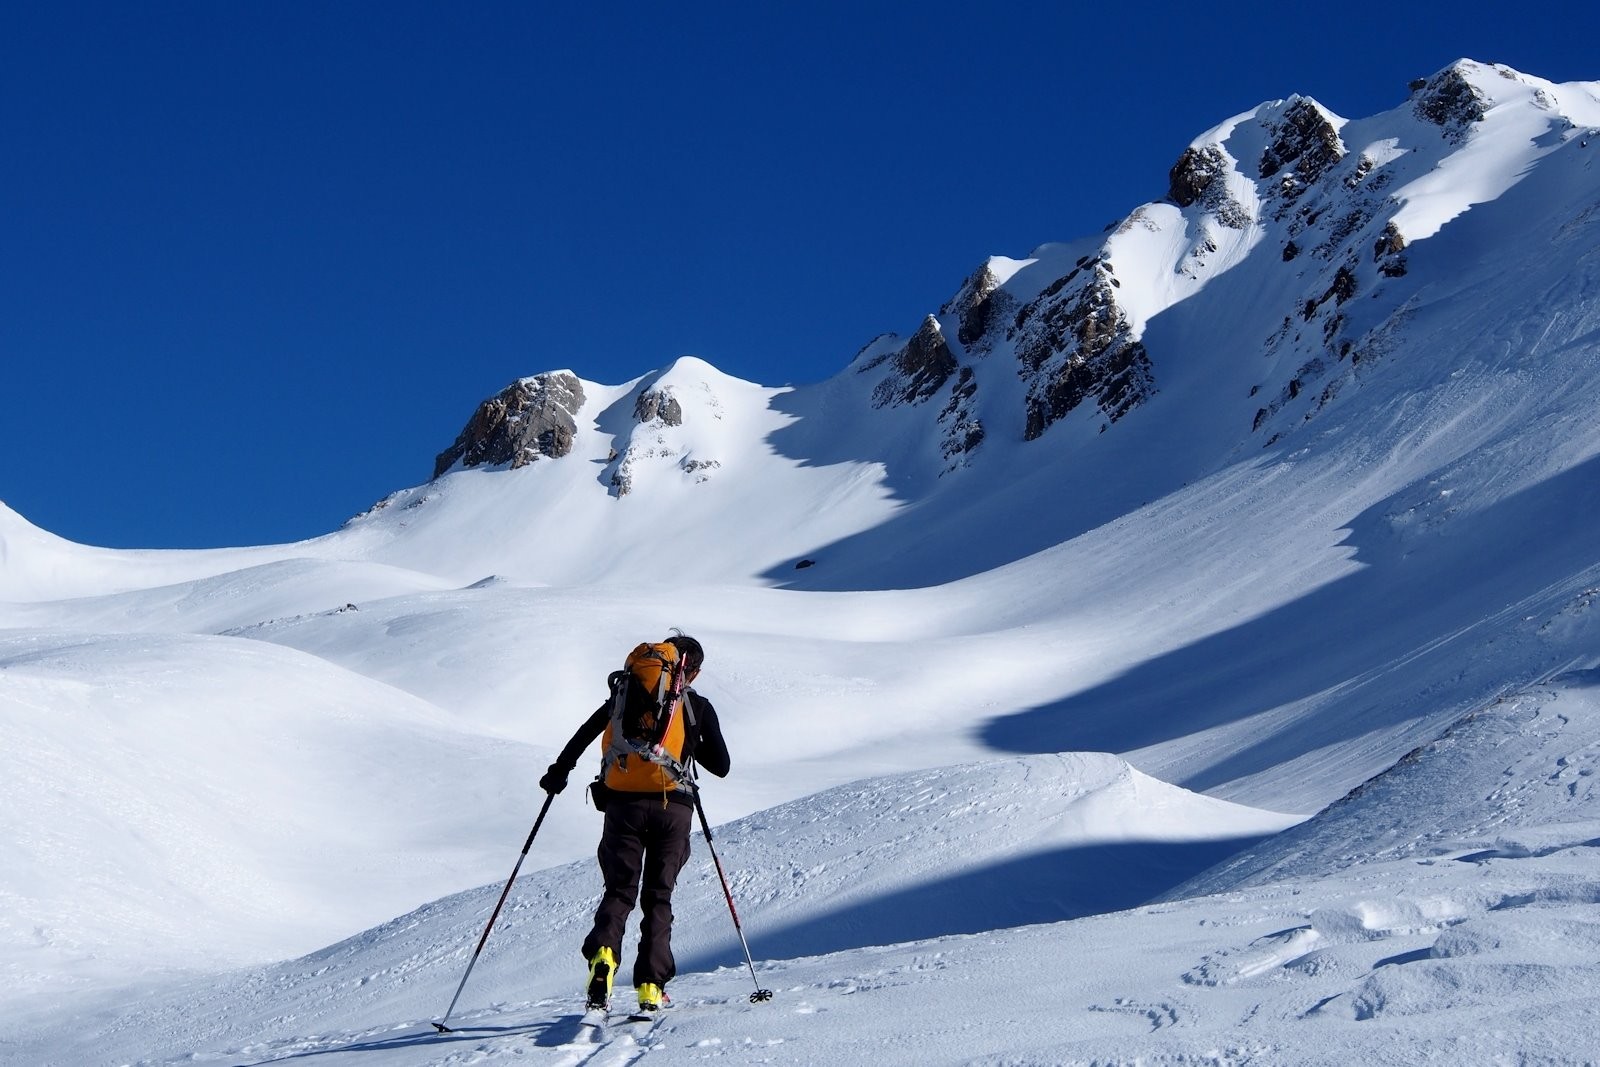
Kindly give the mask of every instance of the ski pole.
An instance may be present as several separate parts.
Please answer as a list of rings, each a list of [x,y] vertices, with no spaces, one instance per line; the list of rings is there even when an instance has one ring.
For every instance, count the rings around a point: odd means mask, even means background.
[[[446,1024],[486,943],[492,928],[508,896],[514,882],[555,796],[554,792],[547,792],[546,797],[508,880],[476,946],[466,970],[445,1014],[441,1020],[433,1024],[439,1033],[454,1033]]]
[[[691,792],[708,849],[713,859],[736,932],[740,940],[756,990],[750,996],[750,1002],[757,1003],[770,1000],[773,996],[773,991],[761,987],[755,971],[749,947],[745,937],[723,867],[712,844],[713,836],[699,796],[698,787]]]

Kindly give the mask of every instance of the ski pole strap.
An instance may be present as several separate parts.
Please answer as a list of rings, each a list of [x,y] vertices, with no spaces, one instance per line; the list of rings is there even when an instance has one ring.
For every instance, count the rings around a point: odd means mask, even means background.
[[[697,785],[691,781],[689,785],[695,809],[701,825],[703,834],[709,845],[714,839],[700,799],[700,793]],[[720,863],[718,865],[720,874]]]

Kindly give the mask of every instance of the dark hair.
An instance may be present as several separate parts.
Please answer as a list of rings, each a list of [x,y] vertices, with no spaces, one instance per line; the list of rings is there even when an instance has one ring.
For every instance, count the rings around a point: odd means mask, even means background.
[[[704,651],[699,641],[677,629],[673,629],[671,636],[665,641],[675,646],[684,660],[689,672],[697,672],[704,663]]]

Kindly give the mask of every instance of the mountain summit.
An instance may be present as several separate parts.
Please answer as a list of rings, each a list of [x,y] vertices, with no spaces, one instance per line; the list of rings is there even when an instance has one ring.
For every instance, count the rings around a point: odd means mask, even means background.
[[[772,391],[731,380],[693,358],[621,387],[598,387],[564,371],[523,379],[482,405],[438,463],[435,478],[473,467],[518,467],[543,459],[605,467],[587,494],[622,498],[645,484],[704,485],[724,464],[776,453],[790,469],[765,471],[763,481],[781,482],[798,469],[867,463],[876,502],[917,509],[925,523],[949,524],[951,511],[994,512],[1005,489],[1037,475],[1087,504],[1068,522],[987,523],[1003,546],[972,559],[974,567],[993,565],[1039,549],[1298,434],[1368,380],[1405,377],[1418,390],[1447,380],[1485,341],[1481,330],[1440,338],[1447,322],[1513,322],[1524,314],[1530,293],[1503,276],[1523,248],[1588,249],[1593,205],[1586,192],[1600,107],[1594,83],[1558,85],[1499,66],[1463,60],[1412,86],[1408,100],[1383,114],[1351,121],[1306,96],[1268,102],[1201,135],[1178,155],[1167,179],[1167,198],[1138,206],[1103,234],[983,263],[909,335],[884,334],[866,345],[839,375],[819,384]],[[754,568],[776,578],[787,560],[824,551],[830,543],[806,505],[791,516],[798,535]],[[890,516],[859,492],[834,490],[829,498],[862,511],[844,524],[863,534]],[[974,572],[913,548],[909,564],[931,582]],[[676,507],[736,522],[740,503],[689,495]],[[836,578],[847,585],[860,578],[851,559],[837,559]],[[1103,508],[1093,503],[1108,479],[1127,483]],[[728,578],[751,565],[730,557]]]

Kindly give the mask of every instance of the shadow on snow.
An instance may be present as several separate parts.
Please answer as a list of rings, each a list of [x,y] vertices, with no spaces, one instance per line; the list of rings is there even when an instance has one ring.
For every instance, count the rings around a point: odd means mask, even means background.
[[[1503,689],[1508,684],[1527,684],[1556,663],[1524,655],[1514,659],[1527,677],[1510,677],[1508,664],[1463,653],[1507,634],[1533,612],[1549,612],[1600,569],[1600,551],[1586,517],[1600,514],[1600,457],[1593,458],[1480,511],[1447,519],[1438,528],[1401,539],[1387,516],[1419,497],[1415,486],[1368,509],[1351,524],[1348,539],[1362,568],[1263,615],[1148,661],[1103,684],[1048,705],[995,719],[980,728],[980,739],[996,750],[1021,753],[1096,751],[1125,753],[1337,692],[1339,713],[1283,725],[1232,756],[1176,782],[1199,791],[1261,771],[1330,744],[1425,715],[1414,696],[1433,685],[1449,685],[1464,693]]]
[[[1137,907],[1262,839],[1255,837],[1195,842],[1122,842],[1085,845],[1026,856],[911,887],[773,930],[747,930],[753,949],[763,959],[791,959],[854,949],[1062,921]],[[708,971],[720,966],[743,967],[744,959],[736,941],[723,950],[701,953],[680,962],[680,972]]]

